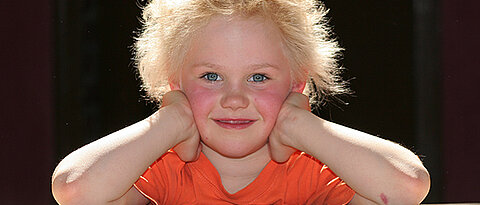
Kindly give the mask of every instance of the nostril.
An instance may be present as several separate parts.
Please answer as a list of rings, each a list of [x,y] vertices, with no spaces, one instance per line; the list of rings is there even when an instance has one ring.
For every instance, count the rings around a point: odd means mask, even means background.
[[[249,100],[246,96],[238,94],[234,94],[230,93],[222,98],[221,102],[221,106],[224,108],[229,108],[235,110],[240,108],[244,108],[248,107],[249,101]]]

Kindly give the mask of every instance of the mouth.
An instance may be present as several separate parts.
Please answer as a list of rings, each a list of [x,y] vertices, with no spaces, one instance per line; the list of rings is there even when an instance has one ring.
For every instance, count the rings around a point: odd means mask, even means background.
[[[252,125],[257,120],[247,119],[213,119],[220,127],[228,129],[244,129]]]

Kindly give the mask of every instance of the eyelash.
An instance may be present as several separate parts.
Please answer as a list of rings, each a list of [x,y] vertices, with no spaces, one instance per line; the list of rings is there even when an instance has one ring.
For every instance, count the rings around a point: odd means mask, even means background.
[[[254,74],[248,79],[248,81],[256,83],[261,83],[265,82],[265,81],[270,79],[266,74],[258,73]],[[255,75],[261,75],[262,79],[263,77],[262,81],[256,82],[258,81],[254,81],[253,79]],[[252,80],[250,80],[251,78]]]
[[[260,73],[255,73],[249,77],[247,81],[257,83],[261,83],[265,82],[265,81],[270,79],[266,74]],[[219,80],[223,80],[217,73],[211,72],[206,72],[199,77],[202,79],[204,79],[210,82],[214,82]],[[258,81],[258,82],[253,80],[254,76],[256,76],[257,75],[261,75],[262,79],[262,81]],[[211,75],[214,74],[216,78],[215,80],[210,80],[209,81],[208,76]],[[219,78],[221,79],[218,79]]]
[[[209,80],[208,77],[209,75],[214,74],[216,75],[217,79],[220,78],[222,80],[220,76],[221,75],[219,75],[216,73],[211,72],[207,72],[207,73],[202,74],[200,78],[204,79],[211,82],[218,81],[216,80]]]

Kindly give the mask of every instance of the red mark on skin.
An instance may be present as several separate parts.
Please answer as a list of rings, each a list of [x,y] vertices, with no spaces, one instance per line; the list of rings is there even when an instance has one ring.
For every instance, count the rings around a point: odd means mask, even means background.
[[[381,193],[380,196],[381,199],[385,205],[389,204],[388,203],[388,200],[385,194]]]

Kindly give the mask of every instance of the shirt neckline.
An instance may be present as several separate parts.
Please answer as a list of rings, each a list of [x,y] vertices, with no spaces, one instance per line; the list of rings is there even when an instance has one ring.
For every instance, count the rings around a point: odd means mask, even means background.
[[[197,170],[201,175],[205,179],[215,188],[220,197],[226,199],[235,203],[247,203],[252,201],[256,199],[266,192],[268,192],[276,183],[279,174],[285,170],[281,168],[286,166],[283,164],[279,164],[271,160],[267,164],[262,170],[258,176],[252,182],[242,189],[237,192],[232,194],[227,191],[224,187],[221,181],[221,177],[216,169],[206,156],[201,152],[199,159],[195,162],[191,163],[191,166]]]

